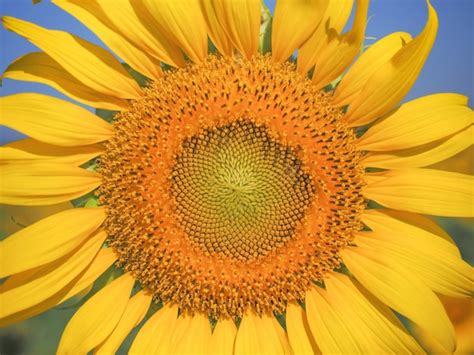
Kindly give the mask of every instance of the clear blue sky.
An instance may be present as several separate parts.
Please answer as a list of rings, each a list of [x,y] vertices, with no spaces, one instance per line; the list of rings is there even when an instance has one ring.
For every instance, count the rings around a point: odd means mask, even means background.
[[[474,0],[431,0],[438,13],[440,23],[437,40],[432,52],[418,80],[406,100],[436,92],[456,92],[469,96],[471,100],[471,107],[474,93],[473,53],[474,33],[473,19],[474,9]],[[416,36],[423,27],[427,14],[425,0],[372,0],[369,10],[370,20],[367,30],[367,35],[380,38],[394,31],[406,31]],[[46,0],[37,5],[32,5],[31,0],[0,0],[0,15],[8,15],[28,20],[49,28],[66,30],[95,43],[102,44],[94,34],[76,20]],[[8,64],[18,57],[29,52],[39,50],[22,38],[2,28],[0,28],[0,72],[4,71]],[[0,96],[21,92],[39,92],[49,94],[66,99],[62,94],[44,85],[5,79],[0,90]],[[20,136],[0,126],[0,144],[13,140]],[[268,5],[273,11],[275,0],[265,0]]]

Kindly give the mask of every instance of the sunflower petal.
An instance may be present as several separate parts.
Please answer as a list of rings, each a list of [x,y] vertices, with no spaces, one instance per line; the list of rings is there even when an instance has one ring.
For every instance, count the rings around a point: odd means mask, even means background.
[[[410,168],[425,167],[445,160],[463,151],[472,146],[474,134],[474,125],[458,133],[456,133],[440,142],[437,142],[422,146],[398,151],[369,153],[363,159],[363,165],[367,167],[373,167],[389,169]]]
[[[354,101],[352,101],[346,114],[347,121],[352,125],[361,125],[369,123],[374,119],[386,113],[401,101],[411,88],[418,76],[432,48],[436,35],[438,27],[438,16],[428,0],[428,19],[425,27],[421,34],[406,45],[387,62],[378,69],[368,80]]]
[[[432,215],[456,217],[474,217],[473,197],[473,177],[468,175],[429,169],[401,169],[386,171],[382,173],[366,174],[367,185],[364,190],[365,196],[387,207],[407,211]],[[373,181],[371,176],[375,177]]]
[[[357,142],[359,149],[371,151],[390,151],[400,149],[404,149],[429,143],[448,136],[457,132],[465,128],[474,122],[474,113],[467,105],[467,97],[457,94],[434,94],[414,100],[403,105],[397,110],[369,129]]]
[[[333,104],[341,106],[349,103],[355,98],[369,78],[379,68],[389,60],[407,43],[412,39],[409,33],[402,32],[395,32],[383,38],[372,45],[366,50],[344,76],[341,81],[336,90],[333,99]]]
[[[185,64],[183,55],[178,46],[174,44],[155,27],[155,22],[152,16],[143,5],[140,0],[118,0],[114,1],[104,0],[97,0],[98,4],[107,15],[109,20],[114,24],[117,31],[132,42],[136,46],[157,59],[170,65],[177,67],[181,67]]]
[[[39,142],[33,139],[23,139],[0,147],[0,164],[27,164],[37,162],[48,162],[73,165],[74,166],[79,166],[96,157],[102,153],[103,149],[99,145],[95,145],[72,147],[60,147]]]
[[[48,263],[66,255],[84,242],[102,223],[105,219],[105,212],[103,208],[83,208],[79,209],[73,209],[64,211],[44,219],[19,231],[11,236],[0,242],[0,253],[2,256],[2,266],[0,273],[1,278],[33,268]]]
[[[343,29],[350,15],[353,6],[354,0],[331,0],[328,4],[322,19],[312,36],[305,42],[299,50],[297,62],[297,67],[298,71],[305,75],[315,64],[322,62],[319,58],[329,44],[329,33],[340,33]]]
[[[57,352],[59,354],[72,354],[87,353],[105,340],[114,329],[125,311],[135,280],[131,274],[127,273],[116,279],[99,291],[82,306],[78,310],[67,324],[62,335]]]
[[[44,52],[33,52],[20,57],[8,66],[2,77],[17,80],[36,82],[48,85],[69,97],[84,104],[97,108],[120,111],[125,109],[129,106],[126,100],[97,92],[82,83],[70,74]]]
[[[31,206],[27,207],[23,206],[5,205],[0,205],[0,233],[6,235],[10,235],[32,224],[52,215],[72,208],[74,206],[69,202],[64,202],[59,204],[43,206]]]
[[[261,14],[261,1],[257,0],[227,1],[228,0],[204,0],[211,1],[214,7],[216,15],[221,25],[225,30],[229,38],[242,55],[249,59],[257,53],[259,44],[259,37]]]
[[[357,235],[354,241],[356,245],[371,249],[376,253],[384,256],[387,261],[392,263],[396,263],[410,271],[416,275],[426,283],[433,291],[437,293],[455,297],[468,297],[474,295],[474,269],[470,266],[459,257],[453,255],[441,248],[437,247],[437,243],[425,243],[422,248],[416,249],[406,246],[403,242],[399,243],[398,240],[404,237],[393,238],[394,234],[387,237],[385,233],[369,232],[364,232]]]
[[[31,318],[61,303],[91,287],[91,286],[96,279],[108,269],[117,258],[112,249],[108,248],[102,248],[97,254],[93,261],[89,265],[83,273],[61,290],[48,298],[47,294],[45,299],[38,302],[38,299],[35,305],[31,306],[0,320],[0,326],[6,326],[10,324],[17,323],[23,320]],[[18,275],[23,278],[26,275],[37,275],[39,269],[35,269]],[[18,277],[16,276],[12,276],[12,281]]]
[[[360,247],[347,247],[341,253],[344,262],[354,276],[375,296],[385,304],[399,313],[407,317],[434,336],[442,345],[446,351],[453,352],[456,345],[455,341],[454,330],[438,297],[415,274],[396,263],[392,263],[385,259],[384,255],[377,254],[373,250]]]
[[[99,277],[101,275],[117,260],[117,256],[115,252],[112,248],[101,248],[97,254],[95,258],[82,274],[78,278],[74,280],[73,287],[67,288],[67,292],[65,292],[57,302],[57,304],[61,304],[70,298],[76,295],[85,289],[89,288]]]
[[[315,69],[313,77],[313,84],[319,87],[324,87],[343,73],[343,72],[355,58],[359,52],[363,41],[367,22],[367,16],[369,0],[358,0],[357,3],[355,17],[353,26],[350,32],[342,35],[334,31],[329,30],[329,41],[318,56],[315,65]]]
[[[211,326],[207,315],[199,314],[195,314],[184,322],[185,326],[179,333],[180,336],[174,340],[173,353],[178,354],[205,354],[210,345],[211,333]],[[178,321],[182,319],[182,316]]]
[[[62,164],[40,163],[33,163],[31,164],[23,164],[3,166],[0,172],[0,179],[2,183],[0,190],[0,203],[16,205],[22,205],[29,206],[54,204],[67,201],[72,200],[88,193],[100,185],[101,179],[99,174],[75,167]]]
[[[57,293],[73,281],[91,262],[99,250],[101,245],[106,237],[105,233],[101,232],[90,238],[77,250],[69,254],[58,260],[43,266],[17,274],[7,279],[0,287],[1,300],[0,317],[2,319],[29,308],[42,302]]]
[[[158,27],[161,33],[165,34],[168,38],[172,39],[175,44],[182,48],[189,58],[196,63],[202,62],[207,56],[208,47],[206,23],[203,14],[200,2],[199,0],[175,1],[164,0],[143,0],[143,3],[153,16]]]
[[[211,337],[209,348],[209,353],[212,353],[224,355],[232,355],[234,348],[234,344],[237,332],[237,329],[234,322],[230,319],[224,319],[218,321],[214,330]]]
[[[208,34],[212,42],[221,54],[228,56],[232,56],[233,52],[233,47],[232,43],[226,33],[224,28],[220,24],[212,1],[206,0],[201,0],[201,4],[203,11],[204,16],[207,24],[207,28]]]
[[[313,33],[316,28],[319,24],[323,16],[328,5],[328,0],[280,0],[276,2],[275,12],[272,23],[272,56],[275,61],[280,62],[287,60],[291,56],[295,49],[299,48]]]
[[[141,291],[129,299],[124,312],[117,325],[110,335],[106,339],[105,341],[96,348],[94,354],[100,355],[115,354],[126,337],[128,336],[129,332],[141,322],[145,316],[148,310],[152,300],[152,296],[147,294],[143,291]]]
[[[46,29],[29,22],[6,16],[2,18],[5,28],[14,32],[27,39],[32,43],[41,49],[79,81],[97,92],[121,98],[131,99],[140,97],[140,91],[139,87],[113,55],[104,49],[98,46],[66,32]]]
[[[2,97],[0,98],[1,112],[0,123],[45,143],[64,146],[69,146],[86,145],[106,140],[112,135],[112,129],[110,125],[85,109],[66,101],[49,96],[31,93],[23,93]]]
[[[361,350],[358,344],[354,341],[352,332],[330,305],[326,291],[316,287],[306,293],[305,301],[308,323],[311,331],[316,341],[318,346],[323,352],[332,353],[360,353]]]
[[[407,247],[415,249],[423,249],[425,244],[432,244],[433,247],[440,248],[456,257],[460,257],[461,253],[450,236],[439,226],[431,219],[426,216],[416,214],[408,212],[386,209],[366,209],[362,215],[362,221],[373,231],[384,233],[388,236],[392,235],[396,238],[398,243],[402,243]]]
[[[384,305],[369,294],[347,276],[332,272],[325,280],[326,289],[315,289],[307,294],[306,301],[310,326],[314,336],[323,353],[404,353],[418,353],[422,351],[415,341],[406,331],[393,313]],[[339,339],[344,337],[349,338],[344,341]]]
[[[234,354],[285,354],[285,349],[280,340],[278,332],[273,321],[276,321],[273,316],[263,315],[262,317],[249,313],[244,315],[238,329],[234,347]]]
[[[289,341],[295,354],[308,354],[321,353],[311,332],[309,326],[305,310],[297,304],[293,304],[288,305],[286,311],[286,325]]]
[[[80,21],[88,28],[96,34],[109,48],[129,65],[137,71],[151,79],[155,79],[162,76],[162,72],[160,66],[160,62],[156,59],[149,56],[140,49],[136,47],[120,34],[114,24],[109,21],[106,14],[96,2],[76,0],[53,0],[52,2],[63,10],[69,13]],[[119,7],[115,1],[115,8]]]
[[[174,306],[165,305],[162,309],[158,310],[142,327],[135,338],[129,350],[129,354],[166,354],[170,353],[172,344],[171,337],[175,329],[178,315],[178,308]]]

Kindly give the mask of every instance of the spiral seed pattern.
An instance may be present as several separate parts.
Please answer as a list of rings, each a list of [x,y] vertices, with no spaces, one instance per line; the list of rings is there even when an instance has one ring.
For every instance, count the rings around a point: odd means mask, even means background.
[[[339,250],[352,243],[354,232],[361,228],[360,215],[364,208],[361,154],[356,148],[354,132],[343,122],[343,111],[330,105],[329,94],[317,89],[289,63],[276,63],[268,56],[256,56],[250,60],[211,56],[206,61],[168,72],[144,88],[142,98],[132,102],[129,110],[119,114],[113,125],[114,135],[106,144],[98,169],[104,179],[98,192],[100,204],[106,206],[107,216],[104,226],[108,234],[108,244],[118,253],[120,266],[131,274],[161,302],[177,304],[184,313],[203,313],[217,319],[241,317],[245,312],[268,313],[283,313],[288,303],[303,299],[313,281],[323,282],[325,274],[340,266]]]
[[[298,222],[302,219],[313,194],[312,182],[308,174],[303,171],[301,162],[297,158],[291,148],[283,146],[271,139],[264,127],[258,127],[249,121],[237,121],[225,126],[207,130],[185,141],[172,172],[172,193],[176,201],[177,213],[188,237],[196,244],[211,254],[219,253],[243,261],[266,255],[282,245],[292,237]]]

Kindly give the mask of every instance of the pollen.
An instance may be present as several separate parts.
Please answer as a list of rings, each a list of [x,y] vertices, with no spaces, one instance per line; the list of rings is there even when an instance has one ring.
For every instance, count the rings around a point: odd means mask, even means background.
[[[120,267],[129,272],[161,302],[177,304],[184,313],[203,313],[215,319],[241,317],[246,311],[283,313],[287,303],[302,299],[313,282],[322,282],[326,273],[341,266],[339,251],[352,242],[354,232],[361,228],[360,214],[364,207],[361,157],[355,146],[354,133],[342,122],[343,111],[330,105],[329,94],[317,89],[289,63],[274,63],[268,56],[256,56],[250,60],[210,56],[205,62],[166,72],[159,80],[147,83],[141,99],[132,102],[129,111],[120,113],[114,123],[114,135],[106,144],[106,152],[101,158],[99,169],[104,181],[98,192],[101,204],[107,207],[105,226],[109,236],[107,243],[118,253]]]

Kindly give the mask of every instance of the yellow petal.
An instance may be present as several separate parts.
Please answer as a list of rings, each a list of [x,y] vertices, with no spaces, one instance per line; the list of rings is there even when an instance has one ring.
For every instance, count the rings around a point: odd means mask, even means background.
[[[367,20],[367,15],[369,0],[358,0],[357,3],[353,27],[350,32],[342,35],[334,31],[329,30],[328,37],[328,42],[316,59],[315,66],[315,70],[313,76],[313,83],[318,87],[324,87],[339,76],[351,63],[359,52],[363,42]]]
[[[333,308],[329,303],[326,291],[316,287],[306,293],[305,303],[308,322],[311,331],[319,347],[323,353],[361,353],[357,342],[355,342],[351,331],[343,320],[335,312]]]
[[[372,174],[366,174],[367,185],[364,189],[364,196],[390,208],[425,214],[452,217],[470,217],[474,215],[473,195],[474,191],[473,187],[474,180],[472,176],[461,174],[429,169],[402,169],[373,174],[376,179],[371,179]]]
[[[45,206],[28,206],[30,207],[7,205],[0,205],[0,232],[6,235],[10,235],[35,222],[59,212],[73,208],[72,203],[66,202],[60,204]]]
[[[272,56],[275,61],[280,62],[287,60],[291,56],[295,49],[299,48],[313,33],[320,22],[328,5],[329,0],[280,0],[276,2],[275,12],[272,23]]]
[[[395,32],[383,38],[372,45],[366,50],[344,76],[341,81],[336,90],[333,99],[333,103],[340,106],[348,104],[355,98],[370,77],[384,64],[388,61],[407,43],[412,39],[410,34],[403,32]]]
[[[425,167],[445,160],[452,157],[468,148],[472,146],[474,134],[474,126],[470,127],[443,140],[417,147],[398,151],[369,153],[363,159],[363,165],[366,167],[374,167],[390,169]]]
[[[430,332],[443,346],[446,351],[451,352],[455,350],[455,343],[454,330],[438,297],[415,274],[398,264],[386,260],[383,255],[377,254],[370,249],[359,247],[346,247],[341,253],[344,262],[351,272],[371,293],[388,306]]]
[[[364,354],[371,353],[375,354],[400,353],[418,353],[423,351],[415,341],[404,329],[400,322],[390,310],[348,277],[337,273],[332,273],[325,276],[325,290],[316,288],[306,294],[306,303],[309,324],[316,340],[323,353],[341,353],[348,354],[359,353]]]
[[[22,36],[41,49],[79,81],[97,92],[121,98],[131,99],[140,97],[140,91],[139,87],[113,55],[104,49],[98,46],[66,32],[46,29],[29,22],[6,16],[3,19],[3,23],[6,28]]]
[[[237,332],[234,348],[234,354],[285,354],[284,346],[281,343],[279,335],[274,323],[274,319],[273,315],[264,315],[261,317],[248,312],[243,317]]]
[[[304,75],[314,66],[316,62],[322,62],[319,58],[329,43],[329,33],[340,33],[343,29],[350,15],[353,5],[354,0],[331,0],[328,4],[322,19],[319,24],[314,33],[302,46],[299,50],[297,62],[297,69]]]
[[[31,307],[23,309],[20,311],[0,320],[0,326],[4,326],[22,321],[23,320],[31,318],[49,309],[90,288],[95,280],[108,269],[117,258],[117,257],[111,248],[102,248],[97,254],[95,258],[83,272],[65,287],[50,297],[43,300]],[[17,276],[11,276],[13,282],[16,278],[28,275],[27,278],[37,275],[40,268],[34,270],[30,270]],[[67,259],[64,263],[68,263]]]
[[[56,62],[46,54],[42,52],[33,52],[20,57],[7,67],[2,77],[17,80],[30,81],[48,85],[69,97],[84,104],[97,108],[112,110],[123,110],[127,108],[128,104],[126,100],[117,98],[116,97],[100,93],[90,88],[82,83],[66,71]]]
[[[446,295],[456,297],[468,297],[474,295],[474,272],[473,268],[458,256],[453,255],[441,248],[435,243],[425,243],[422,248],[416,249],[407,246],[402,242],[397,242],[404,237],[395,238],[393,234],[387,237],[385,233],[375,232],[364,232],[356,235],[355,241],[356,245],[371,249],[376,253],[382,255],[389,262],[398,264],[416,275],[421,279],[435,292]]]
[[[309,326],[305,310],[297,304],[291,303],[293,304],[288,305],[286,311],[286,325],[289,341],[295,354],[308,354],[321,353],[311,332]]]
[[[113,52],[134,69],[149,78],[154,79],[161,77],[162,73],[160,66],[160,62],[156,59],[149,56],[140,49],[136,47],[120,34],[112,22],[108,19],[106,14],[96,2],[77,0],[53,0],[52,2],[63,10],[69,13],[80,21],[89,29],[95,33]],[[114,7],[118,7],[117,2]]]
[[[51,262],[67,254],[83,243],[102,223],[105,219],[105,210],[102,208],[78,208],[61,212],[46,218],[17,232],[0,242],[0,253],[2,256],[0,275],[1,278]]]
[[[473,175],[474,173],[474,164],[472,164],[472,156],[474,156],[474,146],[471,146],[446,160],[439,162],[429,166],[429,168],[434,169],[446,170],[448,171],[461,173]]]
[[[85,109],[66,101],[49,96],[31,93],[23,93],[2,97],[0,99],[1,113],[0,122],[1,124],[25,134],[33,138],[45,143],[63,146],[71,146],[86,145],[106,140],[112,135],[112,127],[106,122]]]
[[[60,147],[43,143],[32,139],[23,139],[0,147],[0,164],[27,164],[37,162],[47,162],[74,165],[79,166],[98,156],[103,152],[103,148],[98,145],[94,145],[73,147]]]
[[[57,300],[56,304],[61,304],[70,298],[76,295],[85,289],[89,288],[99,277],[101,275],[117,260],[117,256],[115,252],[112,248],[101,248],[94,259],[82,274],[76,279],[71,287],[62,291],[68,291],[62,294],[61,298]]]
[[[224,355],[232,355],[234,348],[234,344],[237,332],[237,329],[234,322],[229,319],[224,319],[218,321],[214,330],[211,337],[209,348],[209,352],[212,353]]]
[[[100,232],[87,240],[81,247],[60,259],[43,266],[14,275],[9,278],[0,286],[1,296],[0,318],[2,319],[21,311],[25,310],[42,302],[60,291],[69,284],[75,280],[78,276],[91,262],[99,250],[106,237],[106,233]]]
[[[205,354],[210,344],[211,334],[211,326],[208,317],[202,314],[196,314],[190,318],[188,315],[189,321],[184,322],[185,326],[183,330],[179,332],[181,336],[174,341],[173,354]],[[180,323],[178,318],[178,328]]]
[[[166,305],[156,312],[142,327],[135,338],[130,348],[129,353],[138,355],[145,354],[168,354],[171,350],[171,337],[175,329],[178,315],[178,310],[177,306],[172,306]]]
[[[141,0],[118,0],[114,1],[104,0],[96,0],[108,18],[115,26],[116,30],[129,40],[136,46],[157,59],[170,65],[182,67],[185,64],[183,55],[178,46],[172,43],[156,26],[155,20],[141,2]]]
[[[404,149],[430,143],[455,133],[465,128],[474,122],[474,113],[467,105],[467,97],[457,94],[434,94],[414,100],[403,105],[397,110],[369,129],[357,142],[359,149],[373,151],[390,151],[400,149]]]
[[[16,205],[22,205],[29,206],[55,204],[75,199],[90,192],[100,185],[101,181],[100,175],[80,168],[62,164],[40,163],[34,163],[30,164],[23,164],[3,166],[0,172],[0,180],[2,184],[0,188],[0,203]]]
[[[217,0],[205,0],[211,1],[214,7],[217,18],[222,27],[226,32],[233,44],[239,51],[244,56],[248,59],[257,54],[259,41],[259,37],[261,14],[261,1],[257,0],[243,0],[239,1]]]
[[[133,328],[137,326],[144,318],[152,301],[152,296],[147,294],[143,291],[141,291],[128,300],[125,310],[116,327],[103,343],[96,348],[94,353],[100,355],[115,354],[124,340]]]
[[[228,56],[232,56],[233,52],[233,47],[232,43],[226,33],[224,29],[219,22],[214,6],[213,2],[208,0],[201,0],[201,4],[205,20],[206,20],[208,34],[212,42],[221,54]]]
[[[200,2],[199,0],[174,1],[166,0],[143,0],[143,3],[153,16],[156,24],[160,32],[164,34],[180,47],[193,62],[198,63],[202,61],[206,58],[208,48],[206,24],[203,14]]]
[[[294,355],[294,352],[290,344],[289,340],[288,335],[275,317],[271,317],[271,322],[276,332],[282,348],[284,354]]]
[[[135,279],[129,272],[116,279],[99,291],[82,306],[78,310],[67,324],[62,335],[57,352],[59,354],[78,354],[87,353],[107,338],[114,329],[121,318],[126,308]]]
[[[427,22],[424,29],[420,35],[406,45],[387,62],[378,69],[368,80],[354,101],[351,102],[346,117],[347,121],[352,125],[362,125],[370,122],[374,119],[386,113],[401,101],[411,88],[418,76],[430,52],[436,36],[438,25],[438,19],[435,11],[427,1],[429,13]]]
[[[460,257],[461,255],[459,250],[450,236],[439,226],[431,219],[426,216],[416,214],[408,212],[386,209],[366,209],[362,215],[362,221],[373,231],[383,233],[388,237],[393,235],[393,238],[397,238],[397,243],[403,243],[407,248],[421,249],[427,244],[432,244],[434,247],[443,249],[447,252],[456,257]]]

